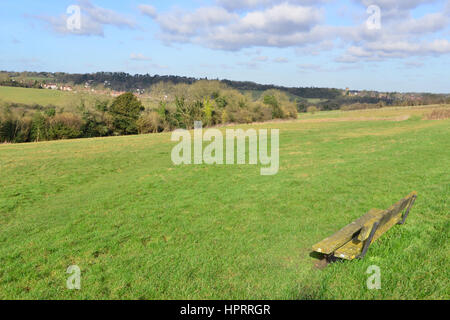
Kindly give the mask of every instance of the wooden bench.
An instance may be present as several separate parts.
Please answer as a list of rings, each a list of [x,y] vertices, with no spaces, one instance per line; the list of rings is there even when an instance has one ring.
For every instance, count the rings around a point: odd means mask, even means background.
[[[364,258],[370,245],[396,224],[403,225],[417,197],[417,193],[414,192],[409,195],[386,210],[374,209],[370,210],[367,214],[341,229],[333,235],[327,238],[313,246],[313,251],[320,253],[328,257],[333,257],[348,260],[352,260],[356,258]]]

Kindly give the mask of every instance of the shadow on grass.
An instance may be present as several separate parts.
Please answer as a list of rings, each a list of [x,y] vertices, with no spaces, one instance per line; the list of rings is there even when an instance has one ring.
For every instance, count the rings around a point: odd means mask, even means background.
[[[334,257],[336,256],[330,255],[326,255],[321,253],[313,252],[315,251],[311,252],[310,252],[309,256],[314,259],[317,260],[314,265],[315,268],[320,270],[326,268],[329,264],[341,261],[341,262],[344,260]]]

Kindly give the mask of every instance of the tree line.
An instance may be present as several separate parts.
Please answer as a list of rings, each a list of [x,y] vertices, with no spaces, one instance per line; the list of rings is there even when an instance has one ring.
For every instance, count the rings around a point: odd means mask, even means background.
[[[394,92],[380,96],[375,92],[364,92],[356,96],[347,96],[343,90],[331,88],[301,87],[287,87],[272,85],[263,85],[248,81],[215,80],[223,85],[241,92],[263,92],[269,90],[276,90],[286,93],[296,100],[299,112],[304,112],[312,105],[321,110],[331,110],[355,108],[359,105],[363,108],[369,106],[373,107],[397,105],[417,105],[450,103],[450,95],[422,93],[410,94],[401,94]],[[0,85],[33,88],[39,88],[46,82],[84,86],[86,83],[93,87],[98,86],[117,91],[132,91],[144,89],[148,92],[152,87],[162,83],[177,85],[190,85],[208,80],[200,78],[164,75],[137,74],[133,75],[122,72],[100,72],[89,74],[73,74],[58,72],[54,73],[48,72],[12,72],[0,71]],[[312,103],[307,99],[319,99],[319,102]],[[23,79],[20,81],[13,81],[16,79]],[[29,79],[40,79],[39,81]]]
[[[14,143],[47,141],[51,140],[98,137],[153,133],[169,131],[179,128],[192,129],[195,121],[202,121],[205,126],[211,126],[230,123],[247,123],[277,119],[297,118],[297,110],[295,102],[291,101],[286,93],[276,90],[267,90],[257,99],[226,86],[220,82],[206,81],[201,81],[190,85],[182,84],[174,86],[172,94],[161,92],[159,101],[146,109],[136,95],[130,92],[124,93],[111,101],[103,100],[96,101],[93,106],[86,106],[82,101],[75,112],[68,112],[57,106],[49,106],[14,104],[9,103],[4,105],[0,114],[0,142]]]
[[[76,85],[83,85],[88,82],[93,86],[106,84],[110,89],[118,91],[133,91],[137,89],[143,89],[150,88],[151,86],[161,82],[169,82],[175,84],[192,84],[199,81],[208,80],[207,78],[198,78],[170,75],[130,74],[122,72],[100,72],[89,74],[73,74],[58,72],[54,73],[48,72],[2,72],[7,74],[11,77],[21,77],[49,79],[54,82],[67,84],[70,83]],[[272,85],[263,85],[252,82],[225,80],[216,80],[229,87],[241,91],[258,91],[277,90],[300,97],[307,98],[333,99],[341,95],[341,91],[337,89],[308,87],[287,87]]]

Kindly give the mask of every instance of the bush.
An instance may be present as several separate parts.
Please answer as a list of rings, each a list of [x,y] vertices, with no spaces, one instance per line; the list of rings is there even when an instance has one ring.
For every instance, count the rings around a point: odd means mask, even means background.
[[[164,131],[164,124],[158,113],[154,111],[152,111],[141,115],[137,122],[137,126],[139,134],[157,133],[160,132]]]
[[[236,111],[234,115],[234,121],[238,123],[250,123],[254,121],[251,112],[247,109],[243,108]]]
[[[20,130],[14,142],[18,143],[29,142],[31,141],[31,137],[32,119],[29,117],[24,117],[19,120],[20,126]]]
[[[27,117],[20,118],[12,114],[8,114],[0,119],[0,143],[6,142],[9,143],[16,143],[27,142],[30,140],[31,124],[31,119]]]
[[[49,122],[50,126],[48,135],[50,139],[58,140],[59,139],[71,139],[78,138],[82,137],[82,130],[83,122],[81,118],[77,115],[69,113],[61,113],[63,114],[58,114],[51,118]]]
[[[100,114],[89,111],[85,111],[82,118],[83,120],[83,124],[81,130],[83,134],[83,137],[101,137],[110,135],[112,132],[112,121],[108,121],[108,118],[103,112]]]
[[[52,107],[48,108],[45,112],[45,114],[49,117],[54,117],[56,114],[56,109],[55,107]]]
[[[298,112],[296,107],[295,104],[291,103],[287,103],[289,104],[284,105],[281,107],[283,114],[283,118],[291,118],[296,119],[298,116]]]
[[[263,100],[264,104],[269,105],[272,109],[272,117],[275,118],[283,118],[283,112],[275,95],[265,95],[263,98]]]
[[[15,142],[15,139],[18,133],[20,126],[17,119],[13,118],[12,116],[8,115],[8,116],[2,119],[0,123],[0,142],[5,142],[10,143]]]
[[[254,121],[267,121],[272,119],[272,112],[271,108],[259,102],[256,102],[253,107],[253,109],[252,111],[254,115]]]
[[[307,108],[307,112],[313,114],[314,114],[320,110],[315,106],[311,106]]]
[[[48,123],[46,117],[39,112],[38,112],[36,113],[35,113],[32,119],[31,134],[31,138],[30,136],[31,141],[37,142],[42,141],[48,140]]]

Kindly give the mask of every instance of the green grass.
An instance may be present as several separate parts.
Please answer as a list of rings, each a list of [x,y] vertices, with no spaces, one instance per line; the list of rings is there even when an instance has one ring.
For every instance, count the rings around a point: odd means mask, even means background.
[[[66,111],[72,111],[81,104],[82,100],[87,104],[92,104],[95,100],[102,99],[110,99],[110,97],[105,97],[100,95],[85,93],[66,92],[57,90],[20,88],[0,86],[0,102],[10,102],[26,104],[30,105],[35,104],[39,104],[45,106],[51,105],[66,108]]]
[[[0,299],[331,299],[450,299],[448,196],[450,192],[450,120],[426,121],[415,118],[407,121],[288,122],[257,125],[253,128],[280,128],[280,172],[274,176],[261,176],[258,166],[174,166],[170,159],[171,148],[170,134],[119,137],[0,146]],[[374,207],[386,208],[416,189],[420,195],[405,225],[395,227],[373,244],[364,260],[333,264],[322,270],[315,269],[310,247]],[[66,290],[67,267],[76,264],[82,271],[82,288],[79,292]],[[370,291],[366,288],[367,269],[371,264],[381,267],[382,290]],[[342,113],[343,118],[353,113]]]

